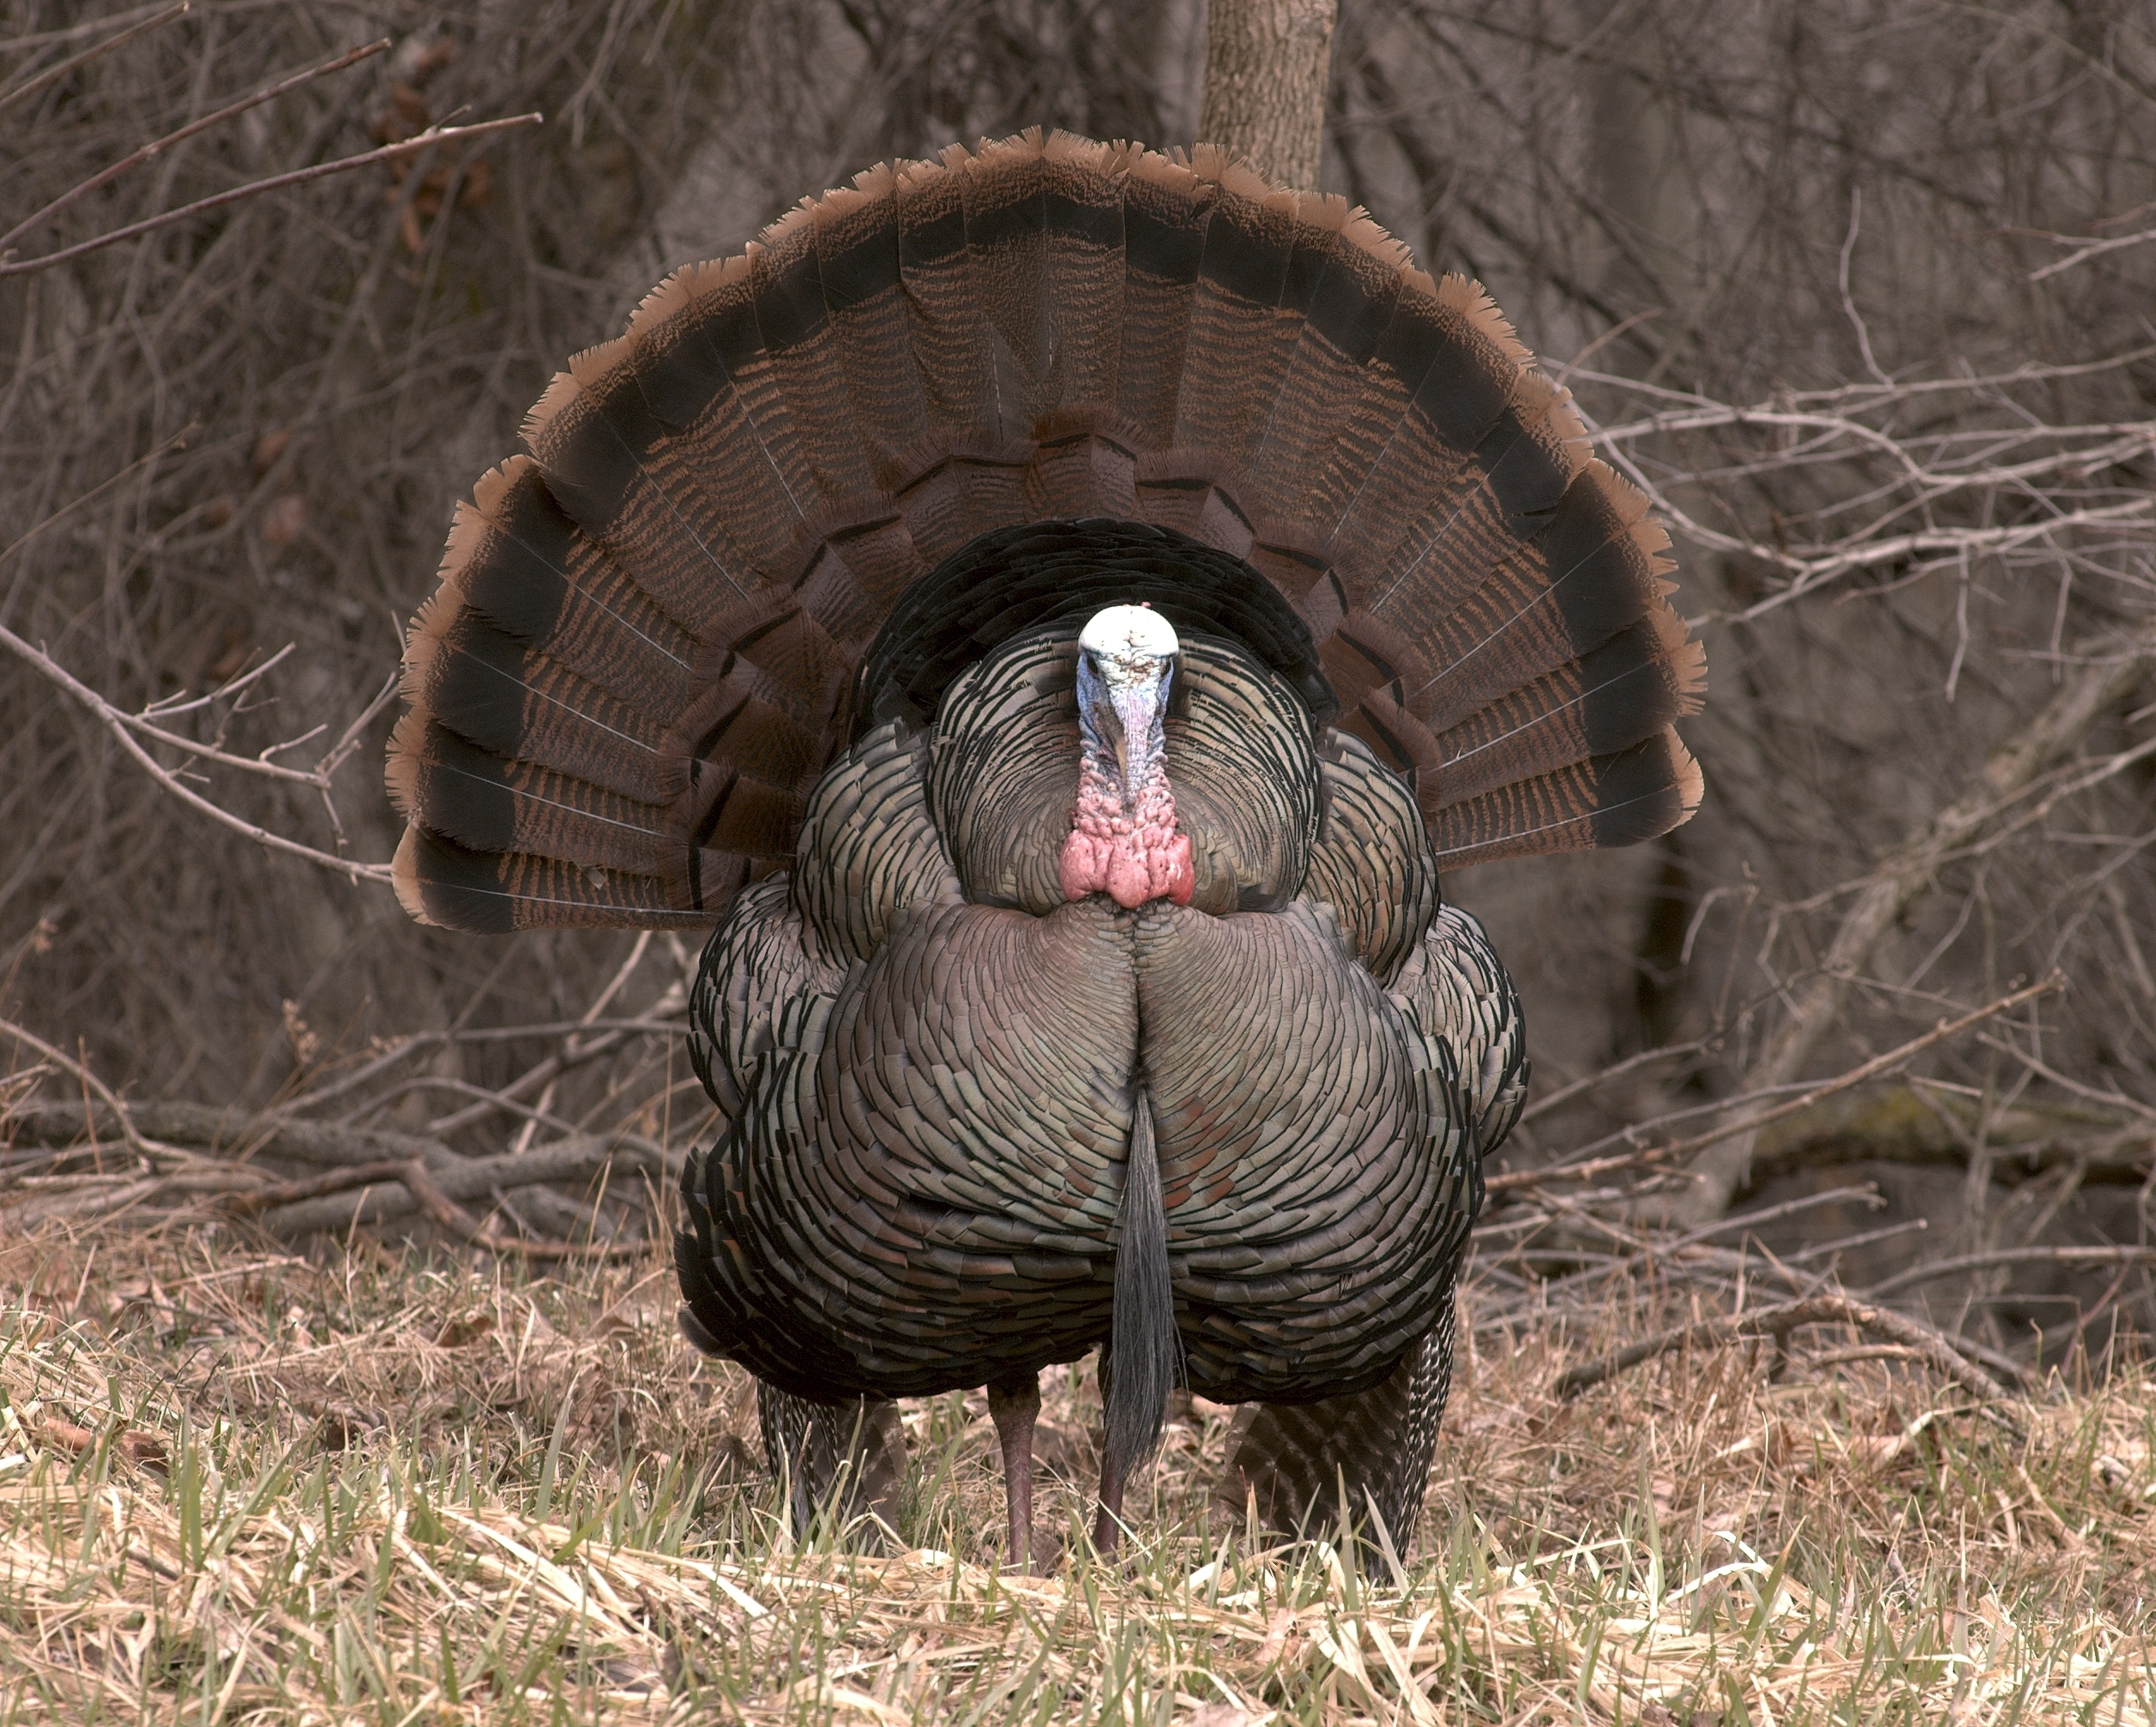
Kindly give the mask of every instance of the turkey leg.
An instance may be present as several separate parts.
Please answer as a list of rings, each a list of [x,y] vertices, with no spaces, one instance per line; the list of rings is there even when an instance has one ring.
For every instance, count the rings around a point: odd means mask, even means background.
[[[1006,1489],[1009,1525],[1008,1566],[1029,1574],[1035,1570],[1032,1532],[1033,1513],[1033,1446],[1035,1426],[1041,1404],[1037,1373],[1022,1373],[991,1383],[986,1388],[988,1407],[1000,1441]]]

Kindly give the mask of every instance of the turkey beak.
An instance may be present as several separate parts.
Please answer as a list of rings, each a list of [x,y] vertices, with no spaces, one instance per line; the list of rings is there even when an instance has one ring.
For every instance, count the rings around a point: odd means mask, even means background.
[[[1115,748],[1127,809],[1134,808],[1139,785],[1153,764],[1153,744],[1160,723],[1160,708],[1167,683],[1164,670],[1132,684],[1113,689],[1111,697],[1116,718]]]

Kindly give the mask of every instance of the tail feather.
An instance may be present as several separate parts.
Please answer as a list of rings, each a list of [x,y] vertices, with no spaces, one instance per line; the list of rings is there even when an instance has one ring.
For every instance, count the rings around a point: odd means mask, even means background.
[[[646,701],[664,713],[692,694],[697,647],[696,634],[661,608],[623,565],[605,555],[563,511],[529,457],[517,456],[480,478],[473,503],[460,506],[443,562],[443,588],[424,613],[420,635],[431,639],[449,624],[460,602],[529,650],[545,653],[623,701]]]
[[[748,601],[756,577],[720,514],[671,459],[682,434],[671,432],[650,412],[635,382],[636,358],[609,370],[602,351],[579,356],[553,382],[527,418],[523,434],[549,492],[584,534],[617,558],[659,609],[699,637],[726,607]]]
[[[1055,404],[1055,322],[1047,298],[1046,188],[1048,178],[1039,128],[997,144],[985,144],[966,167],[965,189],[967,246],[992,341],[1001,436],[1010,440],[1027,439],[1038,418]]]
[[[1478,288],[1456,278],[1445,278],[1428,295],[1403,292],[1373,363],[1383,382],[1370,394],[1360,436],[1341,448],[1328,477],[1330,508],[1324,524],[1351,589],[1362,599],[1384,570],[1374,563],[1399,544],[1430,503],[1450,498],[1485,437],[1498,425],[1515,382],[1516,365],[1477,332],[1468,315]]]
[[[1545,774],[1515,782],[1441,809],[1431,823],[1433,846],[1440,868],[1449,870],[1507,857],[1634,844],[1666,832],[1689,819],[1699,804],[1704,785],[1697,765],[1672,728],[1614,755],[1574,761]]]
[[[772,388],[780,399],[821,502],[825,507],[872,495],[878,490],[874,466],[848,387],[840,340],[829,313],[817,260],[816,226],[810,207],[804,203],[787,214],[750,252],[753,306]]]
[[[729,534],[750,568],[761,572],[781,562],[816,503],[791,423],[767,386],[753,304],[750,261],[746,256],[720,263],[696,265],[671,279],[683,286],[679,295],[656,292],[645,300],[630,328],[650,358],[635,380],[653,416],[678,436],[681,472],[725,509]]]
[[[796,426],[783,388],[779,359],[764,346],[758,292],[768,268],[759,268],[757,247],[754,244],[747,252],[717,269],[700,287],[697,322],[701,335],[738,405],[743,425],[768,466],[774,485],[762,497],[752,497],[753,546],[763,554],[760,562],[776,562],[822,502],[800,429]]]
[[[919,703],[960,664],[1107,583],[1203,619],[1235,616],[1265,638],[1253,648],[1407,783],[1448,863],[1634,840],[1681,821],[1698,803],[1699,771],[1668,726],[1696,707],[1704,665],[1668,599],[1666,539],[1633,489],[1584,453],[1580,422],[1475,283],[1422,275],[1397,242],[1339,201],[1282,192],[1208,148],[1183,158],[1040,133],[873,170],[788,214],[741,258],[678,272],[644,301],[621,340],[576,357],[532,412],[522,456],[487,475],[452,530],[438,593],[413,627],[389,780],[413,831],[398,861],[400,890],[424,916],[482,926],[708,922],[741,884],[786,864],[808,793],[836,749],[879,716],[926,721]],[[900,625],[928,658],[882,653]],[[1027,539],[1027,524],[1062,525],[1062,547]]]
[[[1180,162],[1148,153],[1131,162],[1126,183],[1124,214],[1126,270],[1123,341],[1117,379],[1117,408],[1151,450],[1166,448],[1172,440],[1200,267],[1217,189]]]
[[[1538,539],[1494,566],[1484,581],[1450,611],[1400,623],[1429,670],[1421,684],[1407,692],[1410,701],[1437,731],[1446,731],[1484,703],[1546,674],[1572,658],[1590,652],[1644,617],[1669,617],[1665,533],[1643,516],[1645,502],[1598,463],[1592,463],[1574,481]]]
[[[684,918],[671,904],[671,884],[665,877],[602,871],[557,858],[523,853],[478,852],[464,848],[422,826],[408,826],[393,861],[393,883],[404,909],[418,921],[479,933],[504,933],[519,929],[604,926],[665,927],[710,921],[708,917]],[[737,881],[728,888],[727,898],[743,884]]]
[[[1207,148],[1193,153],[1198,171],[1221,188],[1206,232],[1193,298],[1191,322],[1177,399],[1175,447],[1217,452],[1239,466],[1261,442],[1303,320],[1286,304],[1291,268],[1300,231],[1295,194],[1271,188],[1259,177]]]
[[[467,741],[447,725],[430,722],[421,741],[401,752],[407,779],[400,799],[407,807],[441,810],[443,836],[476,851],[550,853],[577,857],[595,868],[657,874],[663,870],[670,849],[666,803],[634,799],[526,760],[515,761]]]
[[[415,705],[399,725],[399,755],[420,746],[428,724],[446,727],[478,747],[647,802],[666,802],[679,784],[678,767],[664,750],[665,728],[662,719],[608,693],[550,656],[525,648],[467,608],[425,646],[409,687]]]
[[[1499,787],[1529,779],[1581,760],[1617,754],[1652,737],[1694,707],[1686,687],[1686,643],[1670,652],[1657,627],[1662,621],[1650,616],[1588,653],[1487,705],[1436,739],[1442,761],[1440,807]]]
[[[903,457],[919,433],[926,414],[926,399],[911,342],[901,273],[895,171],[882,164],[856,178],[851,188],[828,195],[811,207],[818,279],[852,417],[875,489],[885,489],[904,475]]]
[[[1160,1437],[1168,1396],[1182,1379],[1183,1360],[1175,1312],[1161,1178],[1148,1099],[1141,1088],[1137,1096],[1123,1192],[1118,1211],[1108,1392],[1105,1417],[1104,1478],[1120,1482],[1153,1450]]]
[[[1299,206],[1300,223],[1283,300],[1298,318],[1292,342],[1250,465],[1258,494],[1277,499],[1282,520],[1316,526],[1323,494],[1310,480],[1323,472],[1376,379],[1370,363],[1401,295],[1404,250],[1340,198],[1305,196]]]
[[[1044,157],[1046,303],[1052,310],[1054,352],[1051,366],[1057,386],[1056,407],[1063,412],[1112,414],[1122,358],[1125,288],[1124,184],[1130,150],[1058,131],[1049,136]]]
[[[922,376],[924,406],[923,436],[930,448],[958,448],[975,442],[996,442],[997,421],[992,358],[967,244],[963,180],[951,165],[968,159],[955,146],[942,161],[903,163],[896,168],[900,266],[911,344]]]

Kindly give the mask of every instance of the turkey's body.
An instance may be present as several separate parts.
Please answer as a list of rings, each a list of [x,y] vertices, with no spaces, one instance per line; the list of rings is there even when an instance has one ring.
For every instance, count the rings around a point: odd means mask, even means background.
[[[996,705],[984,750],[958,722],[923,738],[896,720],[876,729],[828,773],[810,803],[795,876],[744,894],[706,959],[699,1012],[714,1091],[743,1104],[691,1194],[696,1239],[683,1271],[699,1339],[798,1395],[923,1394],[1082,1355],[1108,1334],[1127,1147],[1141,1090],[1151,1107],[1182,1350],[1191,1389],[1221,1401],[1318,1398],[1373,1383],[1429,1328],[1473,1210],[1472,1110],[1461,1101],[1494,1052],[1484,1110],[1519,1076],[1517,1017],[1499,980],[1488,1029],[1454,1024],[1436,990],[1478,933],[1462,914],[1438,910],[1422,826],[1402,791],[1358,837],[1422,895],[1401,909],[1412,952],[1374,973],[1327,900],[1303,898],[1311,851],[1328,851],[1318,890],[1368,867],[1308,797],[1286,843],[1253,861],[1208,816],[1235,794],[1292,809],[1299,785],[1379,793],[1395,782],[1354,743],[1328,739],[1338,762],[1322,762],[1292,693],[1232,646],[1186,639],[1179,677],[1189,710],[1167,720],[1168,773],[1200,865],[1195,894],[1224,908],[1061,897],[1051,865],[1071,805],[1070,771],[1028,773],[1075,760],[1075,633],[1025,634],[976,665],[946,700],[963,713],[977,689],[1024,692]],[[967,895],[944,836],[969,837],[968,800],[997,810]],[[1234,723],[1261,748],[1228,754],[1215,738]]]
[[[1193,167],[1127,149],[1032,137],[873,173],[787,218],[747,259],[671,278],[615,346],[574,362],[527,427],[534,456],[491,475],[452,536],[443,592],[415,629],[391,781],[411,819],[398,884],[415,913],[467,927],[719,922],[699,973],[691,1050],[730,1127],[685,1172],[678,1260],[690,1338],[755,1371],[796,1428],[887,1398],[987,1384],[1014,1471],[1028,1457],[1033,1375],[1112,1343],[1108,1496],[1154,1432],[1166,1373],[1214,1399],[1254,1402],[1223,1494],[1286,1523],[1329,1508],[1338,1479],[1406,1540],[1450,1367],[1452,1285],[1491,1150],[1525,1096],[1519,1005],[1477,924],[1438,899],[1441,865],[1649,837],[1689,815],[1699,777],[1670,724],[1695,701],[1703,665],[1665,600],[1659,535],[1472,284],[1429,281],[1359,214],[1273,190],[1201,152]],[[1132,619],[1125,659],[1099,651],[1108,619]]]

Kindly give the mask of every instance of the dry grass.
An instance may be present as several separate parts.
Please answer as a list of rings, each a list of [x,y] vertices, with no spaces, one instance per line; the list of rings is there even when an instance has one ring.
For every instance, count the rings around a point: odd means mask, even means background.
[[[1671,1359],[1569,1405],[1549,1392],[1557,1369],[1610,1339],[1675,1316],[1675,1297],[1635,1288],[1589,1321],[1483,1326],[1463,1367],[1424,1523],[1405,1568],[1327,1543],[1268,1546],[1208,1521],[1203,1490],[1226,1417],[1204,1406],[1171,1433],[1128,1560],[1104,1564],[1081,1542],[1093,1392],[1078,1370],[1049,1374],[1047,1510],[1071,1531],[1065,1565],[1048,1580],[1003,1579],[994,1568],[1001,1507],[992,1438],[978,1396],[907,1406],[917,1468],[903,1549],[881,1557],[786,1530],[750,1459],[752,1405],[737,1370],[695,1360],[672,1334],[671,1275],[658,1260],[542,1279],[362,1249],[317,1264],[205,1231],[76,1238],[50,1229],[0,1255],[0,1721],[690,1718],[1021,1721],[1891,1720],[2149,1722],[2156,1706],[2146,1649],[2156,1545],[2156,1423],[2140,1369],[2020,1409],[2026,1441],[1875,1351],[1820,1346],[1774,1381],[1740,1350]]]

